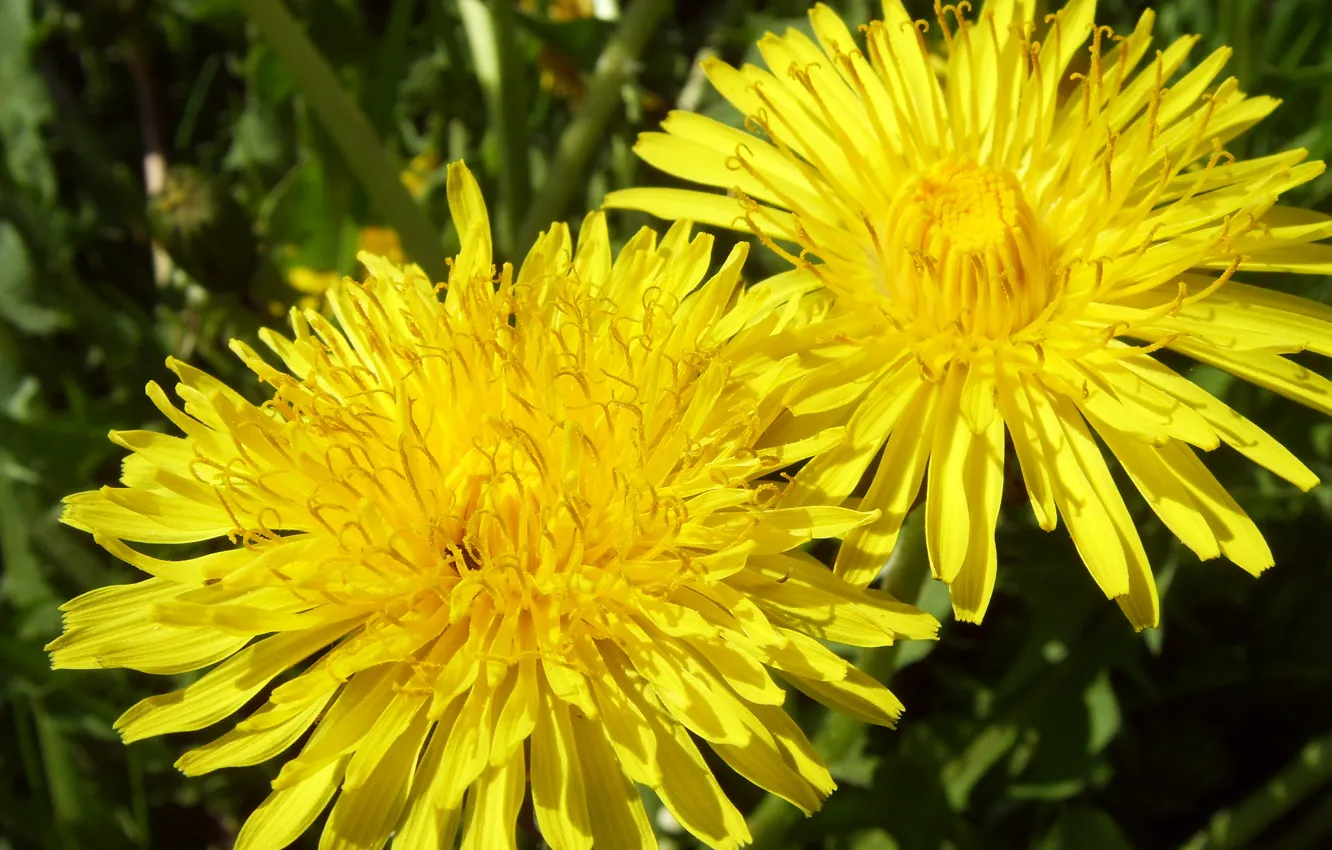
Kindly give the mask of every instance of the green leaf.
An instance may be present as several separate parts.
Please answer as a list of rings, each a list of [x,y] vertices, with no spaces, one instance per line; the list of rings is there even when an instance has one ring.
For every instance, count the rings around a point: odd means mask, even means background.
[[[31,264],[27,250],[17,230],[9,222],[0,222],[0,314],[21,332],[32,335],[49,334],[67,325],[69,319],[59,311],[34,303],[35,291]]]
[[[1116,822],[1102,810],[1083,806],[1068,808],[1037,846],[1036,850],[1132,850],[1132,846],[1124,836]]]

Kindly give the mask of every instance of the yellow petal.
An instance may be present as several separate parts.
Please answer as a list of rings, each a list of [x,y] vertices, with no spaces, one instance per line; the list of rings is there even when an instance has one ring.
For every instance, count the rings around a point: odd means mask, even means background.
[[[687,731],[680,724],[672,722],[641,682],[628,678],[620,667],[612,664],[609,669],[644,718],[650,734],[655,738],[660,781],[654,788],[670,811],[683,826],[711,847],[727,850],[749,843],[750,835],[742,815],[726,797]]]
[[[493,734],[489,758],[493,768],[508,762],[513,751],[521,748],[536,726],[539,700],[536,658],[523,658],[516,667],[514,685],[499,713]]]
[[[314,694],[312,699],[296,704],[294,710],[290,707],[267,704],[244,722],[213,742],[189,751],[178,759],[175,766],[187,776],[196,776],[221,768],[253,765],[271,759],[293,744],[315,721],[336,690],[336,683],[329,679],[328,687]],[[267,718],[271,715],[282,715],[286,718],[274,723]],[[255,728],[246,728],[247,723],[255,723]]]
[[[406,681],[407,671],[396,665],[383,665],[353,676],[347,683],[318,725],[315,732],[298,757],[287,762],[273,781],[274,789],[288,788],[323,770],[326,766],[352,751],[365,736],[395,696],[395,687],[400,687]]]
[[[180,629],[168,627],[140,618],[127,618],[96,625],[70,629],[46,646],[54,669],[90,669],[123,667],[157,675],[171,675],[200,669],[233,655],[249,641],[249,637],[223,633],[208,627]]]
[[[531,779],[533,806],[542,837],[555,850],[590,850],[593,838],[582,763],[568,707],[564,702],[544,694],[531,744]]]
[[[165,733],[200,729],[236,711],[276,676],[336,639],[346,631],[346,625],[339,623],[306,631],[279,634],[265,639],[241,651],[185,689],[169,694],[144,699],[124,713],[115,724],[126,743]]]
[[[491,229],[483,196],[475,179],[462,161],[448,164],[446,189],[450,215],[462,239],[462,253],[456,258],[451,272],[470,277],[479,272],[489,276],[492,261],[491,250]]]
[[[469,800],[469,817],[463,837],[462,850],[489,850],[493,848],[517,848],[516,824],[518,812],[523,802],[526,780],[526,773],[523,749],[519,748],[500,766],[490,765],[482,772],[473,791],[475,801]]]
[[[961,396],[968,370],[963,364],[953,364],[939,393],[938,408],[932,419],[932,443],[928,473],[926,500],[926,540],[930,563],[934,575],[946,582],[951,582],[961,568],[972,536],[967,502],[965,470],[974,437],[960,410]]]
[[[950,594],[956,615],[964,622],[981,622],[989,603],[997,571],[997,557],[995,533],[1003,486],[1004,450],[1004,425],[1001,419],[992,417],[984,433],[972,440],[965,463],[964,476],[970,535],[964,562],[950,586]]]
[[[919,371],[914,361],[904,360],[882,372],[852,415],[847,425],[847,438],[843,443],[815,457],[798,472],[782,497],[780,504],[787,506],[821,503],[840,504],[856,487],[869,464],[914,397],[920,385]]]
[[[1189,447],[1177,443],[1172,444],[1159,450],[1162,460],[1190,491],[1218,542],[1222,553],[1251,574],[1257,575],[1273,565],[1273,556],[1260,531],[1234,499],[1206,468]]]
[[[1044,531],[1053,531],[1057,524],[1057,512],[1051,478],[1053,464],[1045,454],[1044,442],[1034,417],[1030,400],[1019,378],[1006,370],[1002,370],[997,379],[997,400],[998,408],[1011,435],[1032,509],[1038,524]]]
[[[388,752],[411,729],[418,725],[418,716],[422,715],[426,703],[423,696],[406,690],[395,695],[387,707],[378,717],[369,732],[357,742],[353,755],[348,765],[343,784],[344,792],[360,787],[369,781]],[[421,733],[426,731],[423,726]]]
[[[1066,399],[1058,399],[1059,415],[1063,421],[1069,447],[1090,486],[1088,497],[1101,507],[1113,528],[1114,537],[1107,536],[1088,544],[1118,552],[1126,572],[1126,587],[1124,592],[1113,595],[1135,629],[1156,626],[1159,618],[1159,602],[1155,582],[1136,528],[1099,449],[1072,403]],[[1074,522],[1070,517],[1069,525],[1076,544],[1079,531],[1074,528]],[[1065,503],[1061,501],[1061,510],[1065,510]],[[1117,538],[1118,546],[1112,545]]]
[[[122,491],[114,499],[115,489],[107,487],[101,491],[80,493],[66,497],[61,521],[80,530],[136,542],[161,543],[192,543],[226,535],[235,525],[219,506],[204,506],[187,500],[175,498],[168,500],[147,491]]]
[[[373,765],[369,766],[361,783],[354,786],[346,784],[333,807],[320,839],[319,850],[380,850],[391,833],[405,804],[416,770],[418,757],[429,723],[424,710],[417,710],[413,719],[382,749],[377,748]]]
[[[713,193],[689,190],[658,188],[636,188],[609,192],[603,202],[603,206],[610,208],[642,210],[658,217],[670,220],[682,219],[726,229],[749,230],[746,216],[752,213],[741,200]],[[773,238],[794,241],[790,214],[757,205],[752,215],[756,223]]]
[[[807,678],[789,673],[782,674],[792,685],[812,698],[837,711],[866,723],[894,727],[903,710],[901,702],[882,684],[856,669],[849,667],[845,680],[831,681]]]
[[[1264,431],[1194,383],[1153,359],[1145,356],[1134,356],[1121,361],[1126,367],[1166,393],[1180,399],[1198,412],[1226,443],[1253,461],[1307,492],[1318,484],[1318,477],[1287,449]]]
[[[1180,338],[1171,343],[1169,347],[1197,360],[1214,366],[1328,415],[1332,415],[1332,381],[1279,355],[1254,352],[1231,352],[1202,345],[1186,338]]]
[[[822,797],[828,796],[837,787],[823,761],[796,722],[783,709],[766,706],[754,706],[754,713],[779,746],[788,764]]]
[[[395,834],[395,843],[402,847],[453,847],[461,812],[461,804],[446,808],[442,804],[443,779],[449,768],[441,761],[444,749],[457,716],[462,706],[462,701],[456,699],[435,721],[433,730],[418,765],[400,825]]]
[[[850,583],[861,586],[868,585],[879,574],[895,544],[903,522],[917,495],[930,453],[930,441],[920,437],[928,433],[937,394],[932,384],[914,395],[892,431],[870,486],[861,504],[862,509],[878,509],[882,513],[877,521],[848,535],[839,550],[833,572]]]
[[[1067,399],[1048,393],[1043,387],[1028,385],[1028,396],[1045,455],[1053,464],[1052,484],[1056,502],[1067,523],[1076,548],[1098,585],[1108,598],[1125,594],[1129,588],[1129,567],[1123,547],[1106,544],[1119,536],[1105,505],[1088,479],[1088,475],[1079,459],[1078,447],[1074,442],[1082,423],[1081,416]],[[1093,444],[1091,450],[1099,452]]]
[[[1111,424],[1092,419],[1094,427],[1120,462],[1148,503],[1167,527],[1201,559],[1206,560],[1220,555],[1220,547],[1205,518],[1200,512],[1192,493],[1191,483],[1180,478],[1161,456],[1160,450],[1123,436]]]
[[[754,784],[796,806],[808,815],[821,807],[822,796],[808,780],[786,762],[774,738],[757,716],[747,710],[741,717],[750,730],[749,744],[739,745],[710,742],[710,746],[731,768]]]
[[[571,722],[588,797],[597,804],[588,807],[589,819],[595,846],[631,850],[657,850],[658,844],[636,788],[621,771],[615,755],[598,724],[588,719],[574,716]]]
[[[236,850],[279,850],[293,843],[314,821],[327,805],[340,784],[345,760],[334,760],[297,784],[272,792],[246,820],[237,837],[235,845]]]

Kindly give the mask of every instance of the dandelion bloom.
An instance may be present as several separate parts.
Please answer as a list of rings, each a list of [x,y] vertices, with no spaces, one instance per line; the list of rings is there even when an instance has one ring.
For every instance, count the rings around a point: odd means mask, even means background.
[[[1151,355],[1168,348],[1318,409],[1332,413],[1332,384],[1282,355],[1303,350],[1332,353],[1332,310],[1310,301],[1234,281],[1237,272],[1332,272],[1331,220],[1321,214],[1275,205],[1279,195],[1323,171],[1301,149],[1238,162],[1223,146],[1279,105],[1269,97],[1246,97],[1233,78],[1218,77],[1231,51],[1222,48],[1177,77],[1196,37],[1151,51],[1152,12],[1123,38],[1094,25],[1095,2],[1076,0],[1037,27],[1030,2],[992,1],[971,21],[969,3],[935,9],[947,59],[931,57],[924,36],[930,24],[911,21],[897,0],[884,0],[884,19],[864,27],[864,50],[834,12],[820,4],[809,13],[817,42],[794,30],[758,42],[770,71],[709,61],[704,69],[719,92],[745,115],[750,134],[692,114],[673,113],[660,133],[643,134],[636,149],[646,161],[678,177],[731,190],[728,196],[680,189],[636,189],[611,196],[607,204],[751,230],[798,268],[790,273],[835,296],[834,310],[798,338],[812,371],[786,397],[797,422],[846,422],[849,438],[802,468],[784,504],[840,503],[883,450],[862,505],[882,516],[846,537],[834,571],[856,584],[873,578],[924,482],[927,542],[933,573],[949,584],[958,618],[979,622],[989,604],[996,572],[994,532],[1001,497],[1006,435],[1016,452],[1036,521],[1049,531],[1061,515],[1093,578],[1139,628],[1158,623],[1158,600],[1150,566],[1097,439],[1115,456],[1166,526],[1203,559],[1224,555],[1254,575],[1272,565],[1272,555],[1257,527],[1197,458],[1222,442],[1306,491],[1318,481],[1309,469],[1265,432]]]
[[[313,729],[240,832],[237,848],[282,848],[303,832],[341,789],[323,830],[323,847],[426,847],[511,848],[529,777],[536,822],[553,848],[656,847],[635,783],[653,788],[680,823],[713,847],[735,847],[749,835],[694,743],[696,735],[739,774],[810,811],[834,785],[809,742],[781,708],[784,692],[766,668],[817,699],[867,721],[890,724],[901,706],[883,686],[852,668],[819,640],[874,646],[938,630],[931,616],[843,582],[792,549],[814,537],[842,533],[874,517],[844,508],[772,508],[773,486],[757,479],[842,437],[835,428],[795,444],[754,448],[753,438],[773,414],[782,364],[764,357],[777,317],[762,318],[763,291],[730,304],[745,253],[739,250],[704,284],[712,240],[676,225],[661,241],[645,228],[613,260],[603,218],[588,218],[575,251],[563,225],[542,236],[517,274],[506,264],[496,280],[484,203],[470,174],[458,164],[449,171],[448,200],[463,243],[442,299],[418,270],[362,254],[370,276],[329,291],[339,330],[315,311],[293,312],[294,339],[262,335],[288,371],[280,371],[240,342],[233,349],[275,395],[258,408],[216,379],[175,361],[183,412],[154,384],[148,394],[185,437],[138,431],[112,434],[129,451],[121,486],[71,496],[64,519],[152,578],[85,594],[65,606],[65,633],[49,647],[57,668],[119,667],[170,675],[222,662],[187,688],[134,705],[116,724],[126,741],[210,726],[267,691],[267,701],[220,738],[183,755],[177,765],[189,775],[271,759]],[[232,545],[186,560],[157,560],[127,543],[184,544],[226,537]]]

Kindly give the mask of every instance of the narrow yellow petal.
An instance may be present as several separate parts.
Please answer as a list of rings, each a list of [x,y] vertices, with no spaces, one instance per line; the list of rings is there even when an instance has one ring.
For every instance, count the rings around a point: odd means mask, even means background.
[[[417,723],[418,716],[423,715],[427,700],[421,695],[405,691],[395,695],[385,710],[379,715],[370,731],[356,744],[353,756],[348,764],[344,780],[344,792],[364,785],[377,770],[386,753]]]
[[[315,820],[331,800],[341,781],[345,759],[330,762],[298,783],[272,792],[258,808],[247,818],[236,838],[235,850],[281,850],[295,841]]]
[[[1159,618],[1159,601],[1155,582],[1137,530],[1101,452],[1071,401],[1059,398],[1060,412],[1070,448],[1086,477],[1091,491],[1086,495],[1100,506],[1113,527],[1114,538],[1108,536],[1090,544],[1119,552],[1126,573],[1126,587],[1124,592],[1115,595],[1116,601],[1136,629],[1156,626]],[[1071,519],[1069,525],[1077,543],[1077,533]],[[1111,545],[1117,537],[1118,546]],[[1174,441],[1171,446],[1183,446]]]
[[[336,690],[336,683],[329,679],[327,688],[312,693],[312,697],[293,706],[269,703],[229,732],[212,742],[189,751],[178,759],[175,766],[187,776],[197,776],[220,768],[252,765],[271,759],[292,745],[316,720]],[[274,722],[279,717],[286,718]]]
[[[1197,385],[1150,357],[1129,357],[1122,361],[1125,366],[1166,393],[1180,399],[1197,411],[1219,435],[1222,440],[1248,458],[1305,491],[1309,490],[1318,484],[1319,478],[1286,448],[1260,428]]]
[[[950,583],[962,567],[971,537],[970,520],[967,503],[965,471],[974,436],[960,410],[962,392],[968,371],[964,365],[954,364],[940,390],[937,409],[926,432],[932,435],[925,510],[926,540],[931,568],[935,576]]]
[[[598,723],[575,715],[571,721],[588,798],[596,803],[587,809],[595,846],[631,850],[657,850],[658,844],[636,788],[621,771],[615,755]]]
[[[971,441],[964,471],[966,500],[970,521],[970,536],[965,559],[950,587],[950,594],[956,616],[964,622],[981,622],[991,598],[997,571],[997,557],[995,534],[1003,486],[1004,448],[1004,425],[1001,419],[992,416],[986,430]]]
[[[749,744],[739,745],[710,742],[710,746],[731,768],[754,784],[796,806],[808,814],[820,808],[823,797],[810,782],[786,762],[774,738],[757,716],[747,711],[741,717],[751,731]]]
[[[521,748],[536,726],[539,703],[536,658],[525,658],[516,667],[514,684],[500,712],[493,732],[489,758],[492,767],[507,763],[513,751]]]
[[[1081,416],[1067,399],[1049,393],[1041,387],[1028,385],[1028,396],[1045,455],[1053,461],[1052,485],[1059,510],[1066,520],[1077,550],[1106,597],[1120,596],[1129,590],[1129,567],[1123,547],[1106,544],[1118,536],[1106,506],[1090,482],[1078,455],[1078,446],[1075,439],[1082,424]]]
[[[770,591],[763,602],[756,600],[762,609],[767,602],[777,606],[779,600],[786,603],[784,611],[787,616],[804,609],[806,617],[814,617],[814,609],[822,606],[825,617],[834,612],[839,617],[853,618],[866,617],[883,632],[895,637],[931,639],[937,634],[938,623],[932,616],[910,605],[905,604],[876,589],[861,588],[830,573],[824,565],[805,552],[793,552],[777,556],[758,556],[751,560],[752,571],[791,592]]]
[[[461,805],[443,807],[441,792],[445,791],[443,779],[449,768],[443,763],[442,756],[456,718],[462,706],[462,700],[455,700],[434,723],[429,742],[424,748],[403,814],[394,838],[395,846],[406,848],[427,847],[453,847],[461,812]]]
[[[1195,485],[1180,478],[1161,456],[1160,450],[1123,436],[1111,424],[1092,420],[1096,430],[1120,462],[1148,503],[1167,527],[1202,560],[1218,557],[1221,553],[1219,544],[1207,521],[1200,511],[1192,492]]]
[[[103,624],[142,617],[143,610],[161,600],[173,598],[188,588],[175,582],[160,578],[151,578],[134,584],[100,587],[84,593],[60,606],[63,623],[67,629]]]
[[[1002,370],[997,379],[997,406],[1011,435],[1033,513],[1039,526],[1046,531],[1053,531],[1057,524],[1057,512],[1051,479],[1053,464],[1046,454],[1043,440],[1036,422],[1029,397],[1019,378],[1006,370]]]
[[[379,850],[388,839],[403,809],[416,772],[418,756],[429,726],[422,699],[414,716],[398,735],[390,740],[386,748],[376,750],[374,763],[367,769],[363,780],[355,786],[345,784],[330,814],[319,843],[320,850]]]
[[[526,782],[525,756],[522,748],[515,749],[507,761],[498,766],[490,765],[483,771],[469,797],[475,795],[475,802],[469,801],[469,817],[463,837],[462,850],[486,850],[517,847],[516,820],[523,801]]]
[[[609,668],[611,664],[629,664],[623,653],[607,648],[603,648],[612,658],[605,659],[593,649],[582,655],[592,672],[589,677],[596,695],[599,719],[598,734],[604,736],[609,746],[613,748],[615,762],[628,778],[638,783],[651,786],[661,782],[656,747],[657,743],[638,707],[624,692],[612,676]]]
[[[1229,493],[1206,468],[1189,447],[1175,443],[1160,449],[1160,456],[1174,474],[1189,487],[1199,508],[1220,545],[1221,553],[1254,576],[1274,565],[1273,556],[1261,532]]]
[[[689,190],[658,188],[636,188],[609,192],[602,203],[606,208],[641,210],[665,219],[681,219],[732,230],[748,230],[746,216],[752,214],[740,200],[713,193]],[[789,214],[769,208],[760,208],[760,212],[753,214],[757,222],[770,231],[772,237],[791,241],[793,237]]]
[[[209,579],[222,578],[252,560],[253,554],[243,548],[227,549],[195,558],[176,561],[159,560],[133,550],[116,538],[102,534],[94,534],[95,541],[115,557],[151,575],[185,584],[202,584]]]
[[[784,678],[805,694],[831,708],[863,722],[883,726],[894,727],[903,710],[901,702],[882,684],[854,668],[848,668],[846,678],[840,682],[807,678],[790,673],[783,673]]]
[[[849,583],[861,586],[868,585],[879,574],[895,544],[903,521],[918,493],[929,457],[930,441],[921,437],[928,432],[937,393],[933,386],[926,386],[914,395],[892,431],[871,484],[861,504],[862,510],[878,509],[882,513],[877,521],[848,535],[838,552],[833,571]]]
[[[1231,352],[1201,345],[1184,337],[1171,342],[1169,347],[1197,360],[1214,366],[1328,415],[1332,415],[1332,381],[1279,355],[1254,352]]]
[[[461,240],[463,252],[455,261],[452,269],[462,275],[470,275],[483,269],[488,276],[491,263],[491,230],[484,198],[474,177],[464,164],[460,161],[448,165],[446,190],[450,215],[460,235],[467,236]]]
[[[200,729],[236,711],[276,676],[334,640],[346,631],[346,625],[338,624],[301,632],[285,633],[267,638],[240,652],[183,690],[142,700],[123,714],[115,723],[125,741],[130,742],[165,733]]]
[[[672,717],[704,740],[726,743],[743,744],[748,742],[749,732],[739,717],[745,710],[727,685],[718,680],[714,671],[651,624],[635,624],[616,636],[618,643],[639,675],[651,683],[656,694]],[[621,667],[608,659],[608,665],[614,675]]]
[[[74,528],[134,542],[159,543],[192,543],[223,536],[235,527],[220,506],[204,506],[177,498],[165,505],[161,496],[141,490],[119,492],[119,501],[115,497],[118,491],[108,487],[100,491],[75,494],[66,498],[61,520]]]
[[[882,372],[850,418],[845,442],[815,457],[798,472],[781,499],[781,505],[839,504],[848,496],[859,482],[869,464],[916,394],[921,380],[915,362],[904,360]]]
[[[784,710],[767,706],[754,706],[754,713],[779,746],[787,763],[823,798],[835,791],[836,784],[820,756],[798,725]]]
[[[372,728],[375,722],[396,695],[394,689],[405,682],[407,672],[396,665],[383,666],[357,674],[342,689],[332,706],[320,721],[315,732],[298,757],[287,762],[273,781],[273,788],[278,789],[290,787],[323,770],[325,766],[350,753]]]
[[[655,738],[660,782],[654,787],[669,810],[684,827],[711,847],[726,850],[740,847],[751,839],[742,815],[724,794],[687,731],[680,724],[672,722],[642,682],[628,677],[618,665],[611,664],[609,668],[645,720],[648,731]]]
[[[93,669],[122,667],[159,675],[171,675],[200,669],[232,656],[249,642],[249,637],[223,633],[211,628],[172,628],[139,618],[135,620],[118,620],[98,625],[69,629],[45,647],[51,653],[53,669]]]
[[[591,850],[593,836],[582,762],[568,707],[564,702],[544,694],[531,746],[531,779],[533,806],[542,837],[555,850]]]

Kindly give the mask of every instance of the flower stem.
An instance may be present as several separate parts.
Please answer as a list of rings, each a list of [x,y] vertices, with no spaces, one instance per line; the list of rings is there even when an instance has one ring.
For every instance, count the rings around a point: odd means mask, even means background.
[[[897,543],[880,580],[881,589],[903,602],[914,604],[919,597],[929,571],[924,535],[923,510],[917,510],[907,517]],[[774,795],[767,795],[747,820],[753,839],[752,850],[764,850],[786,846],[790,828],[799,821],[801,814],[798,809]],[[837,712],[826,710],[811,741],[827,764],[833,765],[850,753],[863,733],[864,723]],[[895,670],[898,644],[884,647],[864,648],[857,651],[854,663],[862,672],[887,684]]]
[[[400,236],[407,252],[434,280],[442,280],[447,274],[446,257],[439,230],[403,186],[377,134],[367,118],[339,83],[336,74],[280,0],[237,0],[277,54],[344,157],[350,169],[364,187],[374,205]]]
[[[523,256],[541,230],[562,217],[574,192],[584,184],[584,175],[588,160],[600,143],[607,125],[622,96],[622,89],[633,77],[639,57],[653,31],[670,6],[670,0],[636,0],[626,10],[616,32],[599,56],[595,71],[587,82],[584,98],[576,115],[559,140],[554,158],[549,167],[547,180],[531,206],[523,222],[515,256]]]
[[[528,205],[530,188],[526,131],[526,113],[521,62],[514,40],[516,26],[513,0],[459,0],[459,9],[473,57],[477,77],[486,95],[490,120],[495,133],[499,155],[498,171],[500,195],[496,219],[496,246],[500,255],[521,259],[511,253],[522,216]]]
[[[1296,757],[1259,789],[1236,807],[1217,812],[1205,827],[1184,844],[1181,850],[1216,850],[1245,847],[1285,814],[1293,809],[1321,787],[1332,780],[1332,731],[1307,743]]]

